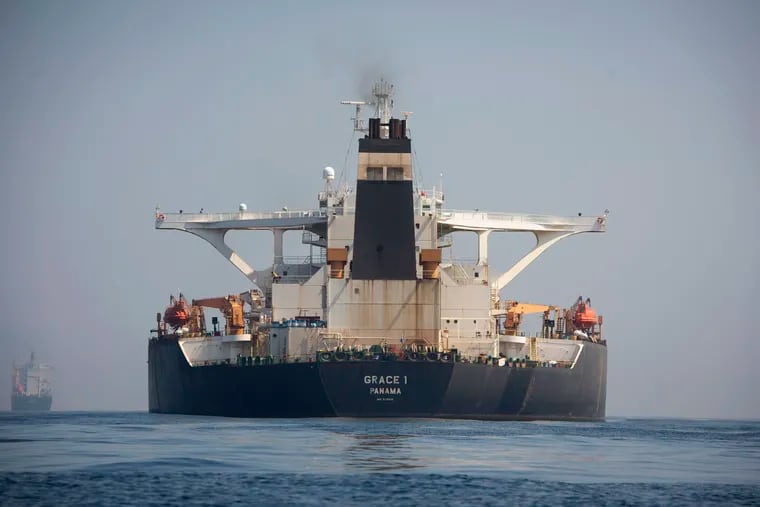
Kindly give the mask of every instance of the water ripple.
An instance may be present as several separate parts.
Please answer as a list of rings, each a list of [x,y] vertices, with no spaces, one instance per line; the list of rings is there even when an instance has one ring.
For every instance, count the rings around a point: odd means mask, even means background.
[[[525,505],[555,503],[634,504],[760,504],[760,422],[653,419],[611,419],[604,423],[319,419],[252,420],[129,413],[55,413],[28,415],[0,413],[0,495],[3,504],[43,505],[116,503],[129,505],[164,504],[321,504],[325,503],[410,505],[423,503],[458,504],[464,503]]]

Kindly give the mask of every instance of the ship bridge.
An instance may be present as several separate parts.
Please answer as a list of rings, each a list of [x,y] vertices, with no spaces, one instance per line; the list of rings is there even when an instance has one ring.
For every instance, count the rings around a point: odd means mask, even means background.
[[[330,209],[265,212],[250,212],[246,210],[222,213],[166,213],[156,209],[155,229],[178,230],[193,234],[207,241],[236,267],[257,287],[255,270],[223,240],[228,230],[271,230],[274,235],[274,260],[283,258],[283,233],[289,230],[306,230],[321,238],[325,238],[329,214],[354,214],[352,206]],[[503,288],[542,253],[560,240],[575,234],[590,232],[605,232],[607,215],[593,216],[562,216],[435,209],[440,238],[455,231],[471,231],[478,235],[478,265],[486,265],[488,261],[488,237],[491,232],[532,232],[536,238],[536,246],[505,272],[490,283],[493,290],[498,291]],[[314,245],[325,246],[319,239]]]

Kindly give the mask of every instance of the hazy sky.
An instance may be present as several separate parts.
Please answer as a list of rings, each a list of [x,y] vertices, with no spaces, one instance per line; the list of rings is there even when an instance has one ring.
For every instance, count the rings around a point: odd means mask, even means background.
[[[758,331],[760,171],[760,3],[752,1],[572,2],[83,2],[4,1],[0,6],[0,157],[2,201],[0,409],[9,408],[10,364],[35,350],[40,360],[53,364],[56,410],[147,410],[147,340],[156,315],[179,287],[191,299],[245,291],[248,281],[206,243],[188,234],[153,230],[154,209],[228,211],[245,201],[250,210],[315,208],[324,165],[355,178],[355,145],[346,165],[353,111],[338,101],[365,97],[372,80],[382,76],[396,84],[396,111],[410,110],[417,178],[432,188],[442,172],[448,208],[563,214],[596,214],[609,207],[608,234],[573,236],[547,252],[504,290],[509,298],[567,306],[581,293],[603,314],[609,347],[607,415],[760,418],[760,335]],[[504,270],[532,244],[531,235],[493,235],[489,255],[493,273]],[[257,268],[271,263],[271,233],[232,233],[231,243]],[[467,256],[474,234],[457,243],[455,253]]]

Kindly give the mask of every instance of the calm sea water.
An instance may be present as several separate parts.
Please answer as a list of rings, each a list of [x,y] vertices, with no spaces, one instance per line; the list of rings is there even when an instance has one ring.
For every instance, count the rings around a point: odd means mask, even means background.
[[[760,504],[760,422],[612,418],[603,423],[445,421],[441,420],[362,420],[348,419],[256,420],[127,413],[50,413],[29,415],[0,413],[0,504],[5,505],[191,505],[195,504],[398,505],[477,505],[624,504],[629,505]]]

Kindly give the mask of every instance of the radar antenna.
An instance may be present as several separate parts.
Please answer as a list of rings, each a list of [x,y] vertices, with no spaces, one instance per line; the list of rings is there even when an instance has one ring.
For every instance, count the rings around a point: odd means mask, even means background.
[[[360,115],[361,111],[361,106],[365,105],[369,105],[370,103],[363,101],[357,101],[345,100],[340,103],[344,105],[356,105],[355,117],[353,118],[354,122],[354,131],[359,131],[364,132],[368,130],[364,125]]]

